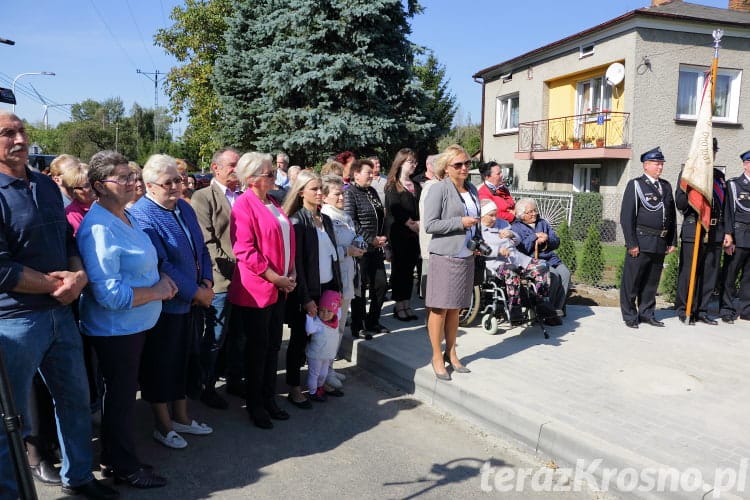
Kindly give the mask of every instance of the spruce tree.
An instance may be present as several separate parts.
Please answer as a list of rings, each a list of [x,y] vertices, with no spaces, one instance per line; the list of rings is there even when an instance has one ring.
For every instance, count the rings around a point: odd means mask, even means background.
[[[679,273],[679,247],[674,251],[665,257],[664,266],[660,281],[659,291],[668,302],[674,302],[676,298],[677,285]]]
[[[601,280],[604,267],[604,261],[603,250],[599,231],[596,224],[589,225],[589,227],[585,241],[581,262],[581,267],[579,270],[578,275],[582,282],[592,285],[597,285]]]
[[[335,152],[346,150],[394,149],[420,141],[435,127],[422,112],[427,97],[413,72],[414,50],[407,37],[411,31],[407,20],[420,8],[413,0],[404,5],[400,0],[235,0],[226,36],[226,51],[216,59],[214,82],[224,114],[221,125],[225,140],[242,148],[269,151],[282,149],[290,154],[297,163],[312,164]]]
[[[556,251],[559,257],[568,268],[573,275],[577,268],[577,260],[575,248],[570,235],[570,227],[565,219],[559,226],[556,231],[560,240],[560,244]]]

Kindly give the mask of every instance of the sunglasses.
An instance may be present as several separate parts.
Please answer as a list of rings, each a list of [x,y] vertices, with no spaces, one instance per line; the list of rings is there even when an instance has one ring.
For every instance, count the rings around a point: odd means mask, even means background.
[[[457,162],[449,165],[452,167],[456,169],[460,169],[463,167],[468,168],[466,169],[471,168],[471,167],[473,163],[470,159],[464,162]]]

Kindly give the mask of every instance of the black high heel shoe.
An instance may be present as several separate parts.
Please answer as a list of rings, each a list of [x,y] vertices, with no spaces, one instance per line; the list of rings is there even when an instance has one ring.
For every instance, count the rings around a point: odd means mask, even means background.
[[[404,322],[411,321],[411,317],[408,313],[406,309],[400,309],[395,311],[394,312],[394,317],[398,320]]]
[[[460,373],[471,373],[470,369],[464,366],[455,366],[451,363],[450,358],[449,352],[445,352],[443,356],[443,360],[452,367],[455,372]]]

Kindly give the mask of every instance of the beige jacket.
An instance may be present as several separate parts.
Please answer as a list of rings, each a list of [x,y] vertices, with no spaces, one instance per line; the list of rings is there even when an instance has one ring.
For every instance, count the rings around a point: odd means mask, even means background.
[[[226,293],[234,271],[236,261],[230,238],[230,221],[231,207],[225,194],[217,183],[212,181],[208,187],[196,191],[192,196],[191,204],[196,214],[213,264],[214,293]]]

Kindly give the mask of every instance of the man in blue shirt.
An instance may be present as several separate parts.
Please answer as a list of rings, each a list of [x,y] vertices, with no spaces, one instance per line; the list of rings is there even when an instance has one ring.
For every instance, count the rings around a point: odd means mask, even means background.
[[[83,359],[80,335],[74,321],[70,305],[80,294],[87,281],[72,235],[72,230],[66,221],[60,191],[51,179],[28,168],[28,139],[23,122],[14,114],[0,109],[0,257],[0,346],[5,360],[12,392],[19,411],[24,418],[24,435],[28,435],[28,401],[34,373],[39,369],[54,399],[63,461],[61,472],[63,493],[91,498],[117,498],[118,492],[96,481],[90,471],[92,459],[88,388]],[[16,498],[18,494],[6,434],[0,431],[0,498]]]

